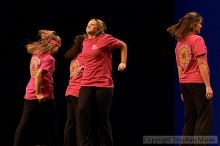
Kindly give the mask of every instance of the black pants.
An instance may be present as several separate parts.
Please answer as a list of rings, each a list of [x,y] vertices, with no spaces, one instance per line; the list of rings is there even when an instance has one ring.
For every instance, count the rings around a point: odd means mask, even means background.
[[[57,125],[56,120],[55,105],[54,100],[46,100],[39,103],[39,101],[37,100],[24,100],[23,112],[18,126],[15,133],[14,146],[28,146],[33,143],[29,140],[29,135],[31,130],[34,129],[38,128],[39,125],[45,127],[46,134],[45,135],[47,136],[46,143],[49,146],[56,146],[58,145],[57,136],[57,128],[56,130]],[[36,135],[33,137],[37,138],[41,137],[41,135]],[[40,143],[40,139],[39,138],[39,143]],[[37,118],[34,117],[37,116]],[[34,121],[34,126],[33,124]],[[41,124],[43,123],[44,125]]]
[[[64,131],[64,146],[79,146],[79,129],[77,123],[78,125],[77,111],[78,97],[72,96],[68,96],[66,97],[67,105],[67,119]]]
[[[89,87],[86,87],[82,86],[80,90],[79,100],[78,105],[78,113],[80,132],[80,146],[99,146],[97,145],[106,146],[111,146],[113,145],[112,132],[109,115],[110,108],[112,100],[113,94],[113,89],[111,88]]]
[[[208,100],[205,96],[206,92],[206,89],[205,84],[201,83],[182,83],[181,86],[181,90],[184,100],[184,121],[183,136],[209,136],[211,131],[212,115],[212,100]],[[193,144],[199,146],[200,145],[205,146],[205,144]],[[189,146],[189,145],[190,144],[186,145]]]

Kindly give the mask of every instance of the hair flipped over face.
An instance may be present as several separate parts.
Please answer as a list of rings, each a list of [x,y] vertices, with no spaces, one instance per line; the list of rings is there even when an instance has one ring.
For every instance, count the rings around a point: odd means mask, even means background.
[[[188,34],[193,33],[194,29],[195,26],[199,23],[203,23],[203,19],[201,15],[199,13],[195,12],[190,12],[186,14],[185,15],[185,16],[180,19],[177,23],[168,27],[167,31],[174,37],[178,40],[181,40],[185,38]]]
[[[42,54],[42,53],[50,51],[53,47],[60,47],[61,45],[61,38],[57,35],[55,31],[49,30],[41,30],[38,32],[38,36],[40,37],[38,41],[34,42],[32,42],[26,45],[27,51],[28,53],[33,54]]]

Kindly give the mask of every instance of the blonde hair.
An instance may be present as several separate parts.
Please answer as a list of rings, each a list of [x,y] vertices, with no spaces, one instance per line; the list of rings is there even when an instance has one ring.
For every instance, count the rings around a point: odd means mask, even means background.
[[[50,51],[53,47],[60,47],[61,45],[61,39],[58,35],[57,36],[55,31],[47,30],[40,30],[38,33],[38,34],[40,37],[38,41],[34,42],[32,42],[26,45],[27,51],[28,53],[33,54],[42,54],[42,53]]]
[[[106,25],[105,24],[102,20],[93,18],[89,20],[92,21],[96,21],[97,22],[97,26],[98,30],[97,35],[104,34],[106,33],[107,29]]]
[[[175,37],[178,41],[183,40],[188,34],[193,33],[194,28],[197,23],[200,22],[202,23],[203,22],[203,18],[202,17],[199,13],[195,12],[190,12],[188,13],[178,21],[179,22],[175,24],[168,27],[167,31],[171,34],[171,36]]]

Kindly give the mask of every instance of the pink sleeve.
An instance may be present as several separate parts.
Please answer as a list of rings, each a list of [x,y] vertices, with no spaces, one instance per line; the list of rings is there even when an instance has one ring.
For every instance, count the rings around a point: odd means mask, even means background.
[[[194,49],[195,56],[199,56],[200,55],[208,53],[207,52],[206,46],[203,38],[201,37],[200,37],[195,40],[193,49]]]
[[[55,66],[55,62],[53,58],[48,57],[46,58],[43,60],[42,59],[42,64],[40,68],[42,70],[49,71],[53,70],[54,66]]]
[[[108,34],[106,36],[106,40],[108,45],[111,49],[116,48],[120,48],[121,46],[120,40],[116,38],[115,39],[112,35]]]

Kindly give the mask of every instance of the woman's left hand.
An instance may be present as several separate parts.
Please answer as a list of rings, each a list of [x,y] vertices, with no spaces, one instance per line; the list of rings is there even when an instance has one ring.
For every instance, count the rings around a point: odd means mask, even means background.
[[[118,67],[118,71],[122,71],[125,70],[126,66],[126,64],[124,63],[120,63]]]

